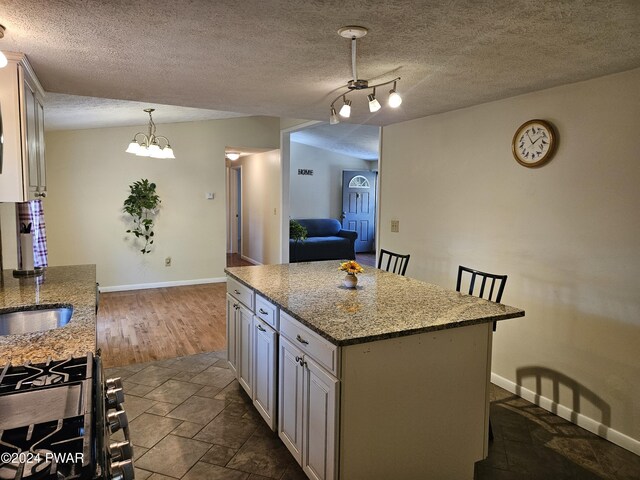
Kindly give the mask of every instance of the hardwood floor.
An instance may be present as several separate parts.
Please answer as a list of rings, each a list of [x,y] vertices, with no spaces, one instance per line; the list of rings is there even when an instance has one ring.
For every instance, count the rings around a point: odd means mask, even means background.
[[[228,253],[227,256],[227,267],[248,266],[252,266],[253,264],[241,258],[240,254],[234,253]]]
[[[104,367],[112,367],[178,357],[193,354],[226,349],[225,283],[118,292],[101,294],[97,325],[98,347],[102,349]]]
[[[372,253],[356,253],[356,260],[359,264],[368,266],[372,267],[376,267],[376,262],[375,264],[376,256],[375,252],[370,252]]]

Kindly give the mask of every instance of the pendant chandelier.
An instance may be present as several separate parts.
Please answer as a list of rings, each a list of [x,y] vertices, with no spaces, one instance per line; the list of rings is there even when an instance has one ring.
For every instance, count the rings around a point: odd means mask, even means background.
[[[167,138],[163,136],[155,135],[156,127],[152,117],[152,113],[155,109],[149,108],[143,110],[149,114],[149,118],[148,135],[141,132],[136,133],[133,139],[126,150],[126,152],[141,156],[156,158],[168,158],[175,159],[175,156]],[[165,144],[161,146],[162,142]]]
[[[365,36],[368,31],[365,27],[357,26],[345,26],[338,30],[338,34],[343,37],[351,39],[352,61],[352,69],[353,79],[348,82],[346,87],[348,91],[341,94],[335,98],[331,104],[330,111],[330,124],[338,124],[339,120],[335,105],[338,100],[342,99],[342,105],[339,111],[340,116],[346,118],[350,118],[352,101],[346,98],[348,94],[355,90],[373,90],[367,97],[369,108],[369,112],[374,113],[382,107],[376,97],[376,88],[392,84],[394,86],[389,90],[388,105],[392,108],[398,108],[402,102],[402,97],[396,92],[396,86],[401,77],[397,77],[391,80],[373,85],[369,85],[369,80],[358,79],[356,60],[356,53],[357,39]]]

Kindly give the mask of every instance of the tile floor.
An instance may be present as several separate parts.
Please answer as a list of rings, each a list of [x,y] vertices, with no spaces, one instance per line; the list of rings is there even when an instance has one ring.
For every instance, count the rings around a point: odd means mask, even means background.
[[[135,448],[136,478],[154,480],[180,479],[189,480],[257,480],[261,479],[306,480],[305,475],[276,435],[268,429],[227,367],[224,352],[214,352],[173,359],[107,369],[107,377],[121,376],[126,394],[125,408],[130,422],[131,437]],[[640,479],[640,458],[522,399],[494,386],[492,390],[491,418],[495,437],[487,459],[476,464],[475,480],[602,479]],[[122,439],[122,433],[118,432],[113,438]]]

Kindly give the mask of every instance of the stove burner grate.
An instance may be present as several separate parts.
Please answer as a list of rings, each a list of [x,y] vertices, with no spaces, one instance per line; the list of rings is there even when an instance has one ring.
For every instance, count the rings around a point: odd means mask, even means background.
[[[85,357],[77,358],[71,357],[64,360],[53,361],[50,357],[45,363],[33,364],[28,362],[23,365],[15,365],[7,364],[0,372],[0,395],[11,393],[17,391],[44,388],[71,382],[81,381],[88,378],[92,378],[93,364],[93,356],[90,354]]]

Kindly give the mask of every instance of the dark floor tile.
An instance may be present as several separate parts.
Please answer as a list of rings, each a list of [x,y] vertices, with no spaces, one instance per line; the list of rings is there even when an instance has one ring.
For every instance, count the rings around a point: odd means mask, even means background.
[[[146,411],[156,403],[154,400],[142,398],[134,395],[126,394],[124,403],[121,405],[125,408],[128,420],[131,422],[132,421]]]
[[[201,388],[194,394],[197,396],[207,397],[210,398],[214,398],[221,392],[222,388],[208,385],[204,385],[206,386],[201,386]]]
[[[145,397],[154,400],[176,404],[180,404],[190,397],[201,388],[199,385],[195,385],[191,383],[171,379],[168,380],[145,395]]]
[[[213,399],[204,397],[192,396],[165,415],[168,417],[188,421],[193,423],[205,425],[216,417],[221,412],[225,409],[226,404],[224,400]]]
[[[155,365],[151,365],[129,377],[127,380],[134,383],[157,387],[174,376],[179,371],[169,368],[165,368]]]
[[[130,430],[132,443],[146,448],[151,448],[180,424],[181,420],[173,419],[144,413],[133,420],[130,424]]]
[[[222,399],[230,401],[236,401],[240,402],[251,403],[251,399],[249,397],[237,381],[238,380],[234,380],[219,392],[214,398]]]
[[[281,476],[281,480],[308,480],[308,478],[304,472],[303,473],[302,467],[296,463],[289,466],[282,477]]]
[[[634,454],[614,444],[594,435],[589,441],[596,457],[603,470],[617,480],[640,480],[640,456]]]
[[[231,459],[236,454],[237,450],[226,446],[218,445],[213,445],[209,451],[202,457],[201,461],[208,463],[211,463],[216,465],[225,466]]]
[[[475,467],[474,480],[533,480],[528,474],[520,472],[515,472],[496,468],[486,464],[483,462],[478,462]]]
[[[230,469],[223,467],[203,462],[198,462],[183,478],[182,480],[244,480],[248,479],[249,475],[248,473]]]
[[[223,388],[225,387],[235,380],[234,374],[228,369],[221,368],[214,366],[212,366],[203,371],[189,380],[193,383],[204,385],[209,385]]]
[[[207,353],[203,354],[199,354],[183,357],[176,358],[171,367],[184,372],[198,373],[217,363],[220,359],[217,357]]]
[[[146,453],[136,462],[138,467],[150,471],[179,478],[183,476],[209,449],[212,445],[191,439],[170,435],[168,435]]]
[[[192,438],[196,434],[203,428],[203,424],[198,424],[186,421],[184,421],[175,429],[171,433],[174,435],[180,436],[188,438]]]
[[[227,467],[239,470],[262,475],[272,478],[281,478],[288,466],[295,461],[280,439],[275,434],[267,435],[254,435],[249,438],[232,459],[228,462]]]
[[[533,477],[553,472],[553,478],[556,480],[571,478],[568,461],[561,455],[546,447],[507,440],[505,440],[504,445],[510,471],[518,472],[523,474],[527,474]]]
[[[220,414],[202,429],[199,433],[194,436],[195,439],[239,449],[248,439],[253,434],[257,427],[256,422],[240,417]]]

